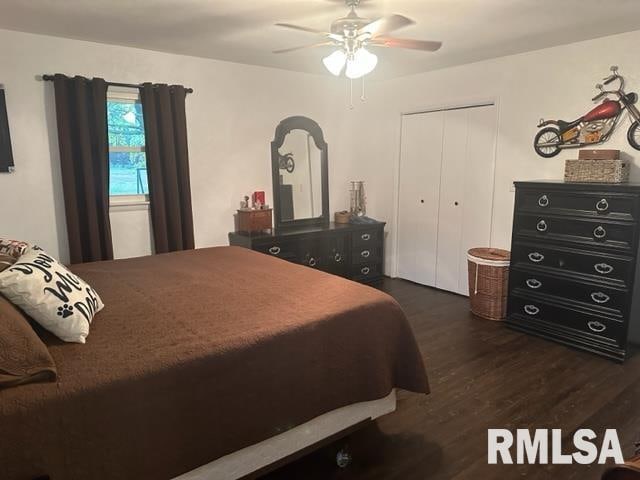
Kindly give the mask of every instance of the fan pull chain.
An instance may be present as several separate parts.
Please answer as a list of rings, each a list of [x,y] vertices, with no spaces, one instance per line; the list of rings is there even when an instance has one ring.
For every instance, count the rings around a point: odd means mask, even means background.
[[[363,75],[362,79],[361,90],[361,94],[360,98],[361,102],[365,102],[366,101],[365,86],[365,78]]]
[[[353,100],[353,80],[351,79],[349,79],[349,109],[353,110],[354,109]]]

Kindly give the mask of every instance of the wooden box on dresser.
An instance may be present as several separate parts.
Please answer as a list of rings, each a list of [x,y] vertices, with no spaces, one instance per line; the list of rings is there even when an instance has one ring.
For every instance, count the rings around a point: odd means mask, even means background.
[[[300,227],[293,227],[270,233],[256,233],[252,234],[233,232],[229,233],[229,245],[244,247],[293,262],[311,267],[357,281],[367,283],[381,279],[384,265],[384,221],[367,224],[336,224],[332,223],[328,226]]]
[[[516,194],[513,228],[507,323],[510,327],[556,341],[622,362],[628,356],[630,344],[640,342],[640,271],[637,267],[639,255],[640,211],[640,185],[628,184],[595,184],[552,182],[515,182]]]

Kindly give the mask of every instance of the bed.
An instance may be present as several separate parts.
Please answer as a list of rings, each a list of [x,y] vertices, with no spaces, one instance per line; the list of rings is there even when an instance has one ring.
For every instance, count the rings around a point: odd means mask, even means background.
[[[77,265],[71,269],[97,289],[107,307],[94,319],[86,345],[64,343],[42,332],[59,372],[56,383],[29,384],[0,392],[0,479],[32,479],[45,474],[52,479],[193,479],[238,478],[250,472],[236,467],[249,456],[265,458],[250,467],[255,470],[282,457],[291,442],[308,443],[362,417],[374,418],[395,408],[394,388],[428,394],[428,384],[421,356],[407,320],[397,303],[385,293],[353,282],[241,248],[220,247],[130,259]]]

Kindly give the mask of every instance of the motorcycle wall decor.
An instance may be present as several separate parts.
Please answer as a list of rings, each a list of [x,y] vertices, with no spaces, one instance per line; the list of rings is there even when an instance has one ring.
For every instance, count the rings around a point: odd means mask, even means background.
[[[549,158],[558,154],[562,149],[579,147],[603,143],[608,140],[617,126],[625,110],[628,111],[632,123],[628,130],[627,137],[629,143],[635,150],[640,150],[640,112],[636,106],[638,95],[634,92],[626,94],[624,90],[624,78],[618,74],[618,66],[611,66],[611,74],[603,80],[604,85],[598,83],[596,87],[600,92],[591,100],[595,102],[604,99],[601,103],[584,115],[571,122],[560,120],[547,120],[541,119],[537,127],[541,129],[534,138],[534,150],[542,157]],[[606,90],[604,86],[614,82],[618,82],[618,89]]]

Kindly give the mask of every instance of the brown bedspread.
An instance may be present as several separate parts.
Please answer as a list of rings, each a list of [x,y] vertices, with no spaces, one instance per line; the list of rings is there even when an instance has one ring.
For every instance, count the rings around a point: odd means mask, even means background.
[[[96,288],[107,307],[95,317],[86,345],[66,344],[46,337],[60,377],[56,383],[28,385],[0,392],[0,479],[30,479],[48,473],[52,480],[83,479],[169,479],[226,454],[265,439],[341,406],[386,396],[393,387],[428,393],[428,386],[422,360],[404,313],[392,298],[372,288],[240,248],[221,247],[132,259],[79,265],[72,269]]]

